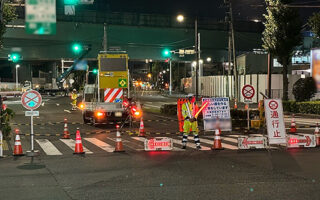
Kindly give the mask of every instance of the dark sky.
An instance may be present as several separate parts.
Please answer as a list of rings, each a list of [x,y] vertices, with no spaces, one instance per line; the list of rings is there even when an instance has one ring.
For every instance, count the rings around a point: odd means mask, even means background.
[[[198,16],[214,18],[219,20],[224,19],[226,9],[224,6],[223,0],[95,0],[94,6],[85,6],[84,10],[85,9],[98,10],[104,12],[120,12],[147,13],[171,15],[175,16],[177,13],[181,12],[188,16]],[[265,0],[232,0],[234,9],[234,13],[235,19],[240,21],[245,20],[262,19],[262,14],[265,13],[265,7],[257,6],[253,5],[265,5]],[[304,20],[314,12],[320,11],[320,8],[299,8],[301,16]],[[293,4],[308,5],[320,5],[320,0],[294,0]]]

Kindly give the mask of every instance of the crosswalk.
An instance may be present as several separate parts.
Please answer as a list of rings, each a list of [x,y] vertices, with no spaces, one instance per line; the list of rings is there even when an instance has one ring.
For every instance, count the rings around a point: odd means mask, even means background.
[[[67,155],[72,154],[75,148],[75,140],[71,139],[60,139],[53,137],[48,137],[50,138],[35,139],[36,148],[42,151],[42,155],[55,156]],[[107,153],[111,153],[114,151],[116,143],[115,140],[117,138],[107,136],[100,138],[90,137],[86,137],[82,138],[83,147],[85,154],[91,154],[104,152]],[[127,150],[144,151],[144,146],[145,138],[139,137],[126,137],[123,141],[124,148]],[[173,146],[173,151],[182,152],[182,151],[195,150],[196,147],[193,136],[189,136],[186,150],[182,149],[182,136],[172,136]],[[227,135],[222,137],[222,145],[225,150],[238,150],[238,139],[239,135]],[[201,136],[200,138],[202,149],[201,147],[201,151],[210,151],[213,144],[214,136]],[[279,147],[271,147],[273,150]]]

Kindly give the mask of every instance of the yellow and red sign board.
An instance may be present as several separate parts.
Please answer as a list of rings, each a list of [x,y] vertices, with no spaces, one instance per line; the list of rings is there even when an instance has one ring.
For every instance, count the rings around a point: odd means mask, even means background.
[[[128,81],[128,55],[126,54],[100,54],[98,55],[99,77],[99,88],[127,88],[129,84]]]

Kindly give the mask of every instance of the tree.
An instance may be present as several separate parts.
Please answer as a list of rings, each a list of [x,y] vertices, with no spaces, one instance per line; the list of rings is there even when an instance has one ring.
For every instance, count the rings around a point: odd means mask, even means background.
[[[314,79],[311,77],[307,77],[309,78],[302,79],[302,78],[297,81],[293,86],[293,94],[296,100],[296,101],[300,102],[304,101],[308,101],[314,96],[317,91],[316,85]]]
[[[3,35],[5,34],[6,30],[6,25],[10,22],[17,18],[16,9],[12,6],[8,4],[4,3],[4,0],[0,0],[0,8],[2,11],[0,9],[0,15],[2,14],[2,16],[0,16],[0,49],[3,47]]]
[[[302,24],[299,17],[298,11],[294,8],[290,8],[285,6],[287,3],[291,3],[293,0],[265,0],[267,5],[267,12],[264,16],[266,20],[264,23],[265,29],[263,33],[263,47],[270,53],[277,58],[279,63],[283,66],[283,99],[288,101],[288,80],[287,76],[288,72],[288,65],[291,64],[290,61],[295,47],[301,44],[302,40],[301,32]]]
[[[311,28],[312,32],[316,35],[317,38],[320,38],[320,12],[316,13],[312,13],[314,14],[309,18],[308,23],[308,24]]]

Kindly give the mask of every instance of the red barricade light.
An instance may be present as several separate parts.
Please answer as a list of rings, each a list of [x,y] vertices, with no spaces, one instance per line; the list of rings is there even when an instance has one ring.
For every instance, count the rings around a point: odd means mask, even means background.
[[[119,129],[120,127],[121,126],[117,124],[116,127],[116,129]]]
[[[124,99],[123,104],[124,107],[128,107],[129,105],[129,103],[126,99],[125,101]]]
[[[5,104],[2,105],[2,109],[4,112],[7,108],[7,105]]]
[[[294,144],[298,143],[298,140],[296,138],[292,138],[290,139],[289,140],[289,144]]]

